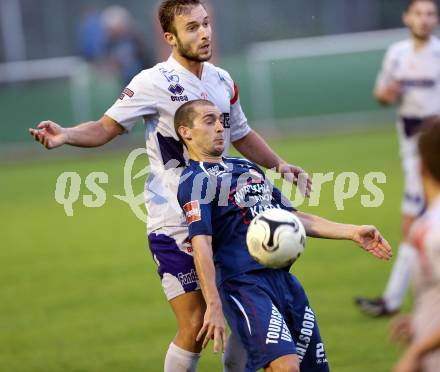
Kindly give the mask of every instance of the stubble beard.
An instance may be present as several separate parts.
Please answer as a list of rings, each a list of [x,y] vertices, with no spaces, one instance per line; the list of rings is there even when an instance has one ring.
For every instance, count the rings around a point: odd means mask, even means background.
[[[421,42],[425,42],[429,40],[430,39],[433,32],[432,30],[425,33],[421,32],[417,32],[413,30],[411,30],[412,37],[417,40]]]
[[[212,52],[209,55],[205,57],[201,57],[196,53],[193,52],[182,43],[178,37],[177,38],[176,36],[178,53],[183,57],[191,61],[195,62],[199,62],[199,63],[207,61],[211,58]]]

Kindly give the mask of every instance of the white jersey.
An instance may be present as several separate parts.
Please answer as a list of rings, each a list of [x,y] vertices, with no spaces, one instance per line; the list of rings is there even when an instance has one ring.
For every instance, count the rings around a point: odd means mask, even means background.
[[[181,172],[188,159],[186,149],[179,140],[174,129],[174,116],[176,111],[183,103],[198,99],[207,99],[214,103],[224,115],[225,155],[228,150],[229,144],[246,136],[250,131],[246,118],[241,108],[237,88],[230,76],[227,72],[207,62],[203,63],[203,69],[201,80],[182,66],[171,56],[168,60],[142,72],[135,76],[116,102],[105,114],[113,119],[121,125],[128,131],[132,129],[138,119],[144,118],[146,146],[150,167],[150,171],[145,184],[145,198],[148,214],[147,228],[149,232],[163,228],[186,227],[185,218],[177,201],[177,190]]]
[[[415,306],[413,314],[413,327],[415,334],[415,342],[430,336],[434,330],[439,329],[440,325],[440,196],[426,212],[413,226],[411,232],[411,237],[418,254],[418,259],[414,271],[415,299]],[[422,370],[428,372],[439,371],[440,355],[440,349],[424,357],[422,361]]]
[[[399,114],[401,117],[418,118],[425,118],[429,116],[440,114],[440,41],[437,37],[432,36],[429,42],[420,50],[415,50],[412,40],[407,40],[396,43],[390,46],[385,56],[382,67],[377,80],[377,86],[382,87],[393,81],[399,82],[402,88],[402,93],[401,102],[399,106]]]

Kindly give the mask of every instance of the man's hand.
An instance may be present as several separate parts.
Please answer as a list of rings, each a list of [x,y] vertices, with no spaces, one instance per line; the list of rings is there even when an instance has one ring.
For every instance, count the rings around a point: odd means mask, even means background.
[[[219,349],[219,342],[222,341],[222,347],[223,353],[226,349],[227,345],[226,329],[225,325],[224,316],[222,310],[221,304],[217,304],[219,305],[208,306],[204,317],[204,322],[202,327],[197,336],[196,341],[198,342],[204,337],[202,348],[204,349],[207,345],[210,339],[214,339],[214,353],[217,353]]]
[[[59,125],[51,121],[42,121],[37,127],[37,129],[29,128],[29,133],[33,136],[35,140],[39,142],[48,149],[52,149],[61,146],[67,142],[67,130]]]
[[[407,314],[399,316],[391,322],[390,329],[390,336],[393,341],[400,342],[404,344],[408,344],[411,340],[413,335],[412,322],[412,316]]]
[[[312,182],[311,178],[301,167],[285,163],[280,163],[276,168],[277,172],[281,173],[284,179],[296,185],[304,196],[309,197],[311,192]]]
[[[352,240],[358,244],[362,248],[373,255],[378,258],[387,260],[392,257],[392,250],[388,242],[383,238],[379,232],[374,226],[362,225],[363,226],[358,226],[352,238]]]
[[[391,105],[395,103],[400,99],[401,95],[401,87],[398,81],[392,81],[385,86],[381,88],[378,88],[375,92],[375,96],[378,101],[382,104],[387,105]]]

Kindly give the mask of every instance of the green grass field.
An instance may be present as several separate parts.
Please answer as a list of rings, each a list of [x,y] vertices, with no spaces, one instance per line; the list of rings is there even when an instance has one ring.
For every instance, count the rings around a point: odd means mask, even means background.
[[[0,258],[0,370],[7,372],[35,372],[160,371],[167,346],[174,334],[174,317],[164,297],[146,241],[144,224],[136,218],[126,204],[111,196],[123,193],[123,166],[129,151],[96,156],[93,150],[86,150],[90,156],[76,159],[57,159],[64,151],[60,149],[52,151],[54,162],[34,160],[17,164],[0,166],[1,178],[0,188],[2,239]],[[317,314],[332,370],[339,372],[388,372],[399,354],[399,349],[388,341],[388,320],[373,320],[360,315],[352,304],[353,295],[378,295],[383,287],[392,264],[376,260],[348,242],[322,241],[309,239],[305,253],[292,269],[305,286]],[[333,202],[333,184],[324,184],[320,207],[300,207],[307,211],[340,221],[376,224],[396,250],[399,239],[399,212],[402,179],[396,139],[393,131],[317,138],[294,138],[272,141],[273,147],[288,160],[301,165],[310,172],[353,171],[362,176],[371,171],[384,171],[387,176],[387,185],[381,185],[385,194],[385,202],[380,208],[363,208],[359,196],[365,192],[362,186],[357,197],[345,203],[345,210],[337,211]],[[107,202],[103,207],[93,209],[82,206],[81,200],[74,204],[74,217],[66,217],[62,206],[54,201],[54,190],[57,177],[64,171],[77,171],[83,179],[92,171],[103,171],[109,173],[109,183],[103,186],[107,194]],[[211,343],[200,361],[199,372],[221,371],[220,357],[213,354]],[[143,184],[140,180],[134,187],[140,192]],[[82,186],[81,195],[89,192]]]

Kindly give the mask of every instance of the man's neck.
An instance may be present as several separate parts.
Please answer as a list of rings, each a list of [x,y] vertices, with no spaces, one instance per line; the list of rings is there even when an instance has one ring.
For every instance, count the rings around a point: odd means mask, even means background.
[[[415,50],[418,51],[424,48],[429,42],[431,38],[431,36],[428,37],[424,39],[420,38],[417,37],[413,35],[412,38],[412,42]]]
[[[190,72],[194,74],[197,78],[201,79],[202,74],[203,70],[203,62],[193,61],[186,58],[181,55],[175,50],[173,50],[172,56],[177,62]]]
[[[199,162],[219,163],[223,161],[223,159],[221,155],[219,156],[212,156],[214,155],[196,153],[192,151],[189,148],[188,152],[189,154],[189,158],[194,161]]]

